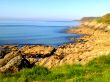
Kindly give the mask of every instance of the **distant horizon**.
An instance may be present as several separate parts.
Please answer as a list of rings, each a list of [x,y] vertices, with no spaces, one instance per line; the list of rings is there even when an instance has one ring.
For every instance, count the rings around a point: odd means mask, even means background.
[[[43,19],[31,18],[0,18],[0,22],[2,20],[19,20],[17,21],[22,20],[26,20],[29,21],[27,20],[31,21],[29,20],[42,21],[71,21],[80,20],[85,17],[80,17],[82,18],[72,19]],[[84,16],[87,17],[101,17],[99,16]],[[105,15],[105,14],[104,13],[104,15]],[[103,16],[103,15],[102,14],[102,16]]]
[[[43,19],[31,18],[0,18],[0,22],[2,20],[19,20],[17,21],[22,20],[28,20],[26,21],[30,20],[43,21],[70,21],[79,20],[83,18],[75,19],[71,20],[73,19],[68,20],[70,19]]]
[[[11,17],[1,17],[0,20],[31,20],[44,21],[69,21],[80,20],[85,17],[100,17],[108,13],[110,13],[110,12],[107,12],[98,16],[91,16],[93,15],[89,16],[85,16],[77,18],[69,19],[61,19],[57,18],[59,19],[51,18],[30,18],[26,17],[28,18],[23,18]]]

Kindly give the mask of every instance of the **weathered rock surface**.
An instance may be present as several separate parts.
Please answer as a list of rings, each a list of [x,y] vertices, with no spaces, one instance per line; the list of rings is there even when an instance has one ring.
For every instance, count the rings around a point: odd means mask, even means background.
[[[0,59],[3,58],[4,58],[4,56],[8,53],[12,52],[13,51],[17,51],[18,50],[17,46],[13,45],[2,45],[4,46],[0,46]]]
[[[69,33],[73,33],[84,34],[86,35],[82,37],[78,40],[81,40],[81,43],[80,41],[76,41],[78,42],[74,44],[69,44],[58,47],[56,51],[53,56],[42,59],[38,62],[36,64],[45,66],[49,68],[65,64],[80,64],[84,65],[88,63],[90,61],[95,58],[103,55],[107,55],[110,54],[110,39],[109,26],[105,24],[98,24],[95,22],[87,22],[83,24],[78,28],[80,29],[74,29],[69,31]],[[108,31],[105,31],[106,30]]]
[[[98,30],[102,30],[108,32],[110,32],[110,25],[108,24],[103,23],[99,23],[95,21],[91,21],[93,22],[83,22],[82,25],[85,26],[86,26],[93,29]]]
[[[6,54],[5,50],[1,48],[0,49],[0,60],[2,57],[3,59]]]
[[[6,64],[13,58],[19,55],[20,55],[22,54],[18,52],[20,51],[17,51],[13,52],[15,51],[11,52],[6,55],[5,55],[3,59],[0,59],[0,67],[5,65]]]
[[[22,57],[21,56],[17,56],[13,58],[7,63],[7,64],[0,68],[0,73],[8,72],[12,71],[10,72],[14,72],[18,71],[19,68],[18,67],[21,63]]]
[[[39,60],[45,58],[43,57],[47,57],[53,55],[56,50],[55,48],[48,46],[41,46],[39,45],[35,46],[37,45],[29,46],[24,46],[19,49],[15,46],[5,45],[7,46],[3,45],[5,46],[0,46],[1,50],[1,54],[0,65],[0,72],[2,73],[11,71],[12,72],[16,72],[23,68],[29,67],[28,68],[34,67],[32,66],[36,64],[35,63],[39,62]]]
[[[25,46],[20,49],[20,51],[24,54],[28,56],[33,56],[38,57],[36,56],[42,57],[46,57],[52,55],[55,50],[55,48],[48,46],[43,46],[37,45],[39,46]]]

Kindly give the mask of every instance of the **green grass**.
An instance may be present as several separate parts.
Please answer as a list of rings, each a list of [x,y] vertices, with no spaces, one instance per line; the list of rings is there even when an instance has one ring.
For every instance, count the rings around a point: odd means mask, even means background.
[[[38,66],[36,66],[31,69],[23,69],[19,72],[15,74],[8,73],[6,74],[0,74],[0,82],[31,82],[35,81],[38,82],[36,81],[51,82],[110,82],[110,55],[106,56],[103,56],[99,58],[95,59],[89,63],[89,64],[85,66],[77,65],[66,65],[50,69],[50,70],[46,68]]]
[[[110,24],[110,13],[107,14],[103,16],[98,18],[97,21],[97,22],[102,23]]]

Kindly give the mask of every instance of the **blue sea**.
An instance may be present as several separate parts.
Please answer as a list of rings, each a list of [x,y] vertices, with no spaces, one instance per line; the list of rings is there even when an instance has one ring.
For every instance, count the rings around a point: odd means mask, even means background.
[[[80,24],[78,21],[44,21],[28,20],[2,20],[4,21],[0,21],[0,45],[9,44],[19,45],[23,45],[27,44],[30,45],[41,44],[45,45],[58,46],[60,45],[75,42],[69,39],[71,37],[77,38],[81,36],[77,34],[65,34],[67,33],[63,32],[67,30],[71,28],[68,26],[76,26]]]

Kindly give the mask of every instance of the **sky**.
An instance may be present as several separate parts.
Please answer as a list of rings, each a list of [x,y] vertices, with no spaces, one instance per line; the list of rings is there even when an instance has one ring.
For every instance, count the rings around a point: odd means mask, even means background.
[[[14,18],[23,19],[29,19],[46,20],[72,20],[79,19],[83,17],[94,16],[101,16],[105,14],[110,12],[110,0],[0,0],[0,19]]]

